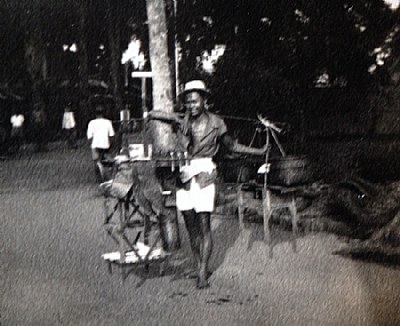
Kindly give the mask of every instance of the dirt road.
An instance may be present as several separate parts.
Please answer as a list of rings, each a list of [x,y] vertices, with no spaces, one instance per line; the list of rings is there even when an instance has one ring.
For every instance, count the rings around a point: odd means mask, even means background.
[[[0,190],[0,274],[1,280],[0,325],[262,325],[399,325],[400,280],[398,267],[355,261],[330,254],[342,244],[336,237],[323,234],[305,235],[297,241],[297,252],[293,252],[290,242],[281,233],[271,259],[262,240],[261,228],[258,224],[240,232],[236,219],[216,215],[213,220],[215,247],[212,263],[211,289],[195,290],[194,282],[183,278],[182,271],[190,265],[188,245],[184,228],[180,225],[183,237],[183,249],[172,258],[164,277],[159,277],[156,269],[151,269],[147,276],[142,270],[133,271],[123,283],[119,273],[109,274],[100,254],[116,249],[102,228],[102,198],[97,195],[93,179],[89,152],[84,148],[77,151],[53,150],[47,153],[25,154],[10,160],[0,162],[1,185]]]

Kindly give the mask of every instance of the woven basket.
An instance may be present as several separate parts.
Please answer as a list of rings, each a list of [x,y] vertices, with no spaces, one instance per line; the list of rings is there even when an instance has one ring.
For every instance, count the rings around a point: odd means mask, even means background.
[[[285,156],[287,157],[275,158],[270,160],[271,166],[270,171],[268,175],[268,183],[272,185],[289,186],[293,186],[298,185],[307,184],[312,182],[312,171],[309,162],[305,156]]]

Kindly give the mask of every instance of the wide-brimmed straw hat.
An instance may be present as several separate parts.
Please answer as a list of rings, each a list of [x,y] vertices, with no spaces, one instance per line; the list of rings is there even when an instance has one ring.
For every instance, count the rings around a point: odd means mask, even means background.
[[[195,91],[200,93],[204,95],[210,95],[210,91],[207,88],[203,80],[193,80],[188,82],[184,85],[184,88],[180,94],[178,95],[181,96],[182,96],[190,92]]]

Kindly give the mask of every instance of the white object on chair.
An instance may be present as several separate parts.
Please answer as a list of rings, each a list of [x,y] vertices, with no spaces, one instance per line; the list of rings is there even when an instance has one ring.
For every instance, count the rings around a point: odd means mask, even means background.
[[[258,168],[257,173],[258,174],[263,174],[268,173],[270,172],[270,168],[271,164],[269,163],[264,163],[263,165]]]
[[[165,253],[162,248],[153,248],[149,254],[151,247],[144,244],[138,241],[134,246],[138,253],[132,252],[134,251],[129,251],[125,253],[125,263],[136,263],[140,261],[139,257],[136,255],[139,255],[141,259],[145,259],[148,254],[148,260],[155,260],[161,258]],[[103,259],[110,262],[117,261],[121,259],[121,254],[118,250],[117,252],[113,252],[104,254],[102,256]]]

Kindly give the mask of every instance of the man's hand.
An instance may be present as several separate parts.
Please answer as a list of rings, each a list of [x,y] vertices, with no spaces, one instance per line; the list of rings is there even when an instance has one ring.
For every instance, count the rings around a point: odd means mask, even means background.
[[[271,144],[265,144],[262,149],[263,153],[261,154],[266,154],[271,148],[272,147]]]
[[[184,165],[186,166],[182,166],[180,170],[180,178],[183,183],[185,183],[187,182],[197,174],[196,170],[190,165]]]
[[[154,111],[147,111],[149,112],[144,112],[143,116],[146,120],[146,118],[149,119],[154,119]]]

